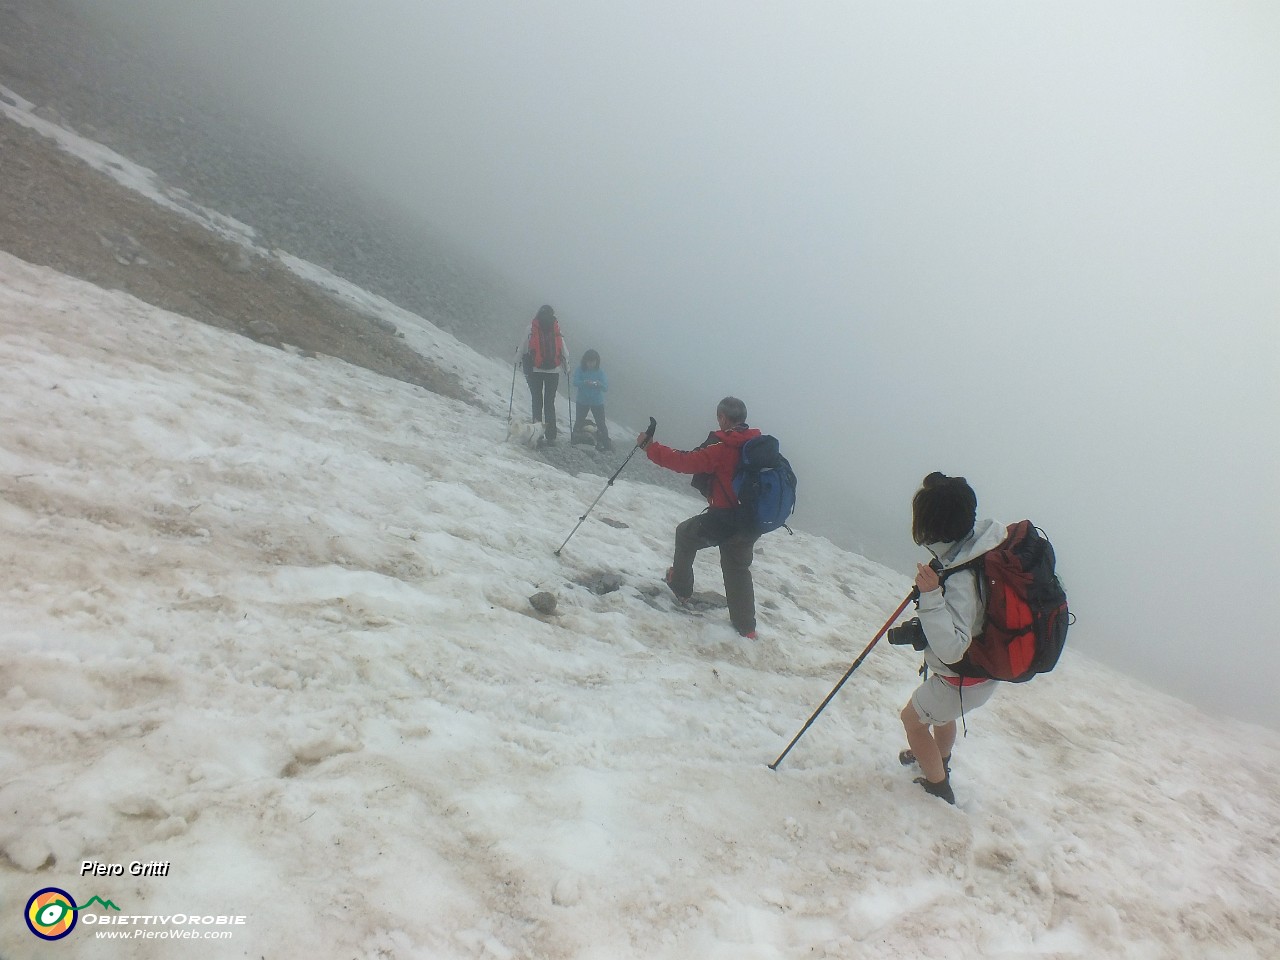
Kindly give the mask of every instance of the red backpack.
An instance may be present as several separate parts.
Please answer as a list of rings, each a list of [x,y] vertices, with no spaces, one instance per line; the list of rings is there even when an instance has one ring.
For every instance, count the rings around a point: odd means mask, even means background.
[[[533,369],[549,369],[553,367],[559,367],[564,364],[563,341],[557,319],[553,321],[552,329],[547,336],[543,336],[537,318],[532,323],[528,346],[528,351],[533,361]]]
[[[1074,619],[1068,610],[1066,594],[1055,572],[1055,553],[1049,541],[1028,519],[1011,525],[1002,543],[978,557],[943,572],[942,579],[969,568],[979,577],[979,596],[986,594],[983,625],[960,662],[950,665],[960,676],[1021,682],[1054,669],[1064,646],[1068,625]]]

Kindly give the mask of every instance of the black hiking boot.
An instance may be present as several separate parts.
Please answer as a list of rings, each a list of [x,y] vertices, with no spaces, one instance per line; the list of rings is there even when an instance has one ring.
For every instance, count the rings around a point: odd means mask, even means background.
[[[686,596],[682,596],[677,593],[672,585],[674,571],[674,567],[669,567],[664,577],[664,580],[678,603],[682,605],[688,604],[690,597]]]
[[[955,805],[955,796],[949,781],[949,775],[942,781],[936,783],[928,780],[923,776],[915,778],[914,782],[921,785],[925,791],[931,795],[944,800],[951,805]]]

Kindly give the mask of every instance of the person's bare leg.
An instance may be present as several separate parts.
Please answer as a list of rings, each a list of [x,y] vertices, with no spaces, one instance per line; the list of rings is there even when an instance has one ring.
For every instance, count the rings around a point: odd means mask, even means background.
[[[945,724],[937,725],[932,728],[932,735],[939,749],[940,755],[945,763],[950,759],[957,736],[957,724],[955,720]]]
[[[934,783],[939,783],[947,777],[939,746],[928,725],[921,721],[914,705],[909,701],[900,714],[908,743],[925,778]],[[954,728],[951,735],[954,743]]]

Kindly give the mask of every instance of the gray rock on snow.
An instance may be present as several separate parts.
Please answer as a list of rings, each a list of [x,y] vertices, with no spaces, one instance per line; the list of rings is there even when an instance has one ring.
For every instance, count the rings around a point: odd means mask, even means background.
[[[546,615],[554,613],[557,606],[557,598],[551,593],[543,591],[535,594],[529,597],[529,602],[537,612]]]

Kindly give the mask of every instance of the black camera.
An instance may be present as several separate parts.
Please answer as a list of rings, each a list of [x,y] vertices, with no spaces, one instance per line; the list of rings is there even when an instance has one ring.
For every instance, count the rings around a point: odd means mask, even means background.
[[[909,645],[918,651],[923,651],[927,645],[927,640],[919,618],[911,618],[898,626],[890,629],[887,634],[887,641],[893,645]]]

